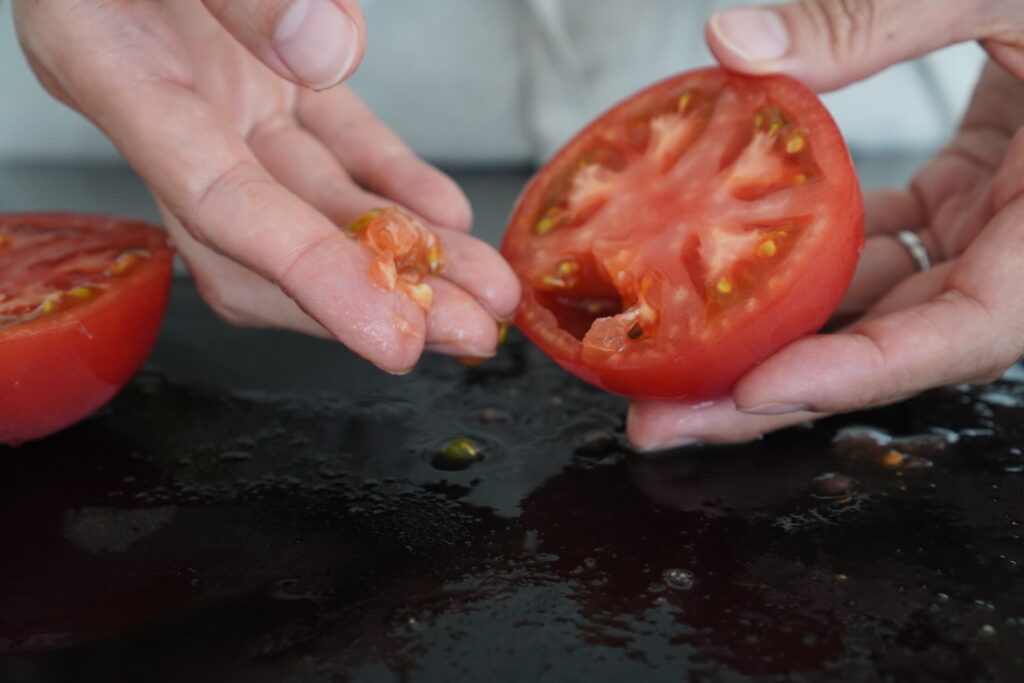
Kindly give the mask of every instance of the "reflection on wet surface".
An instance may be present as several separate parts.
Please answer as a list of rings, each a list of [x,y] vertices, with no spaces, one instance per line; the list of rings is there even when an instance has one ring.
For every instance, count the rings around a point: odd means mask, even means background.
[[[900,405],[797,428],[746,446],[687,449],[648,457],[630,453],[623,434],[624,402],[570,378],[517,338],[492,362],[472,369],[439,357],[381,391],[354,389],[323,394],[243,391],[178,379],[159,359],[101,414],[51,439],[0,453],[0,653],[0,681],[48,681],[623,680],[1020,680],[1024,672],[1024,548],[1021,543],[1024,389],[1020,373],[986,387],[941,389]],[[457,467],[438,467],[437,456],[455,439],[469,439],[480,452]]]

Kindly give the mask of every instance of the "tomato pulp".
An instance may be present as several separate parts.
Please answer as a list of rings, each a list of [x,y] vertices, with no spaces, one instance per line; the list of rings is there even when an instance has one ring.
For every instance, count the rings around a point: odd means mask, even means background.
[[[73,214],[16,214],[0,216],[0,443],[16,444],[50,434],[83,418],[109,400],[141,366],[153,346],[167,304],[173,257],[162,230],[139,221]]]
[[[641,91],[598,117],[556,154],[528,184],[511,217],[501,250],[521,279],[524,294],[515,324],[540,348],[564,368],[598,387],[633,398],[699,401],[724,395],[745,372],[786,344],[821,327],[837,307],[851,279],[863,241],[863,209],[855,171],[837,127],[815,94],[787,76],[749,77],[714,68],[677,75]]]

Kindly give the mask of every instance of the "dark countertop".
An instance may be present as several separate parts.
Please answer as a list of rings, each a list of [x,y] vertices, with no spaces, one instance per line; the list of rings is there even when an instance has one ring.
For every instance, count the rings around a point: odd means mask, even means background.
[[[901,404],[785,431],[745,446],[689,448],[648,457],[629,452],[622,431],[625,402],[586,386],[559,370],[516,335],[495,360],[475,368],[432,356],[407,377],[385,377],[337,345],[280,331],[232,329],[213,318],[186,279],[178,280],[161,338],[145,371],[99,414],[54,437],[0,453],[0,680],[13,683],[64,681],[328,681],[573,680],[1016,681],[1024,679],[1024,556],[1020,526],[1024,513],[1024,369],[988,386],[938,389]],[[137,180],[123,169],[31,169],[0,169],[0,210],[72,208],[154,217]],[[485,234],[496,236],[523,176],[518,172],[462,174]],[[485,458],[463,470],[439,469],[433,456],[453,437],[470,437],[482,446]]]

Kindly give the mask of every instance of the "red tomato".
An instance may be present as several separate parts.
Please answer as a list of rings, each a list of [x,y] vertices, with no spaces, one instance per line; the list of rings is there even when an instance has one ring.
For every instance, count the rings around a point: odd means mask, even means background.
[[[50,434],[88,415],[112,397],[135,373],[152,349],[168,298],[173,257],[162,230],[139,221],[69,214],[0,215],[0,443],[15,444]]]
[[[852,277],[863,239],[863,209],[855,173],[838,129],[814,94],[789,77],[746,77],[716,68],[682,74],[651,86],[604,113],[561,149],[528,184],[511,218],[501,250],[521,278],[524,295],[515,323],[532,341],[565,369],[604,389],[635,398],[700,401],[722,395],[754,365],[798,337],[818,330],[836,308]]]

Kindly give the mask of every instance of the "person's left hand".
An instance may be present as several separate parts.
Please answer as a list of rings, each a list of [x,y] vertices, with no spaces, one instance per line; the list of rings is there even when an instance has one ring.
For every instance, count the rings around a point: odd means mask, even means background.
[[[961,40],[978,39],[992,58],[979,80],[969,109],[953,141],[919,172],[909,189],[876,191],[865,194],[867,242],[853,282],[839,312],[842,317],[860,316],[839,333],[806,337],[785,347],[741,378],[729,396],[706,405],[642,402],[632,404],[627,424],[630,441],[641,450],[656,450],[700,442],[747,441],[774,430],[829,414],[888,404],[940,385],[992,381],[1024,354],[1024,192],[1024,6],[1017,0],[933,0],[926,9],[911,0],[804,0],[783,5],[728,10],[710,20],[707,39],[724,66],[751,73],[789,72],[816,90],[834,89],[893,64]],[[893,234],[913,230],[924,243],[935,266],[921,273]]]

